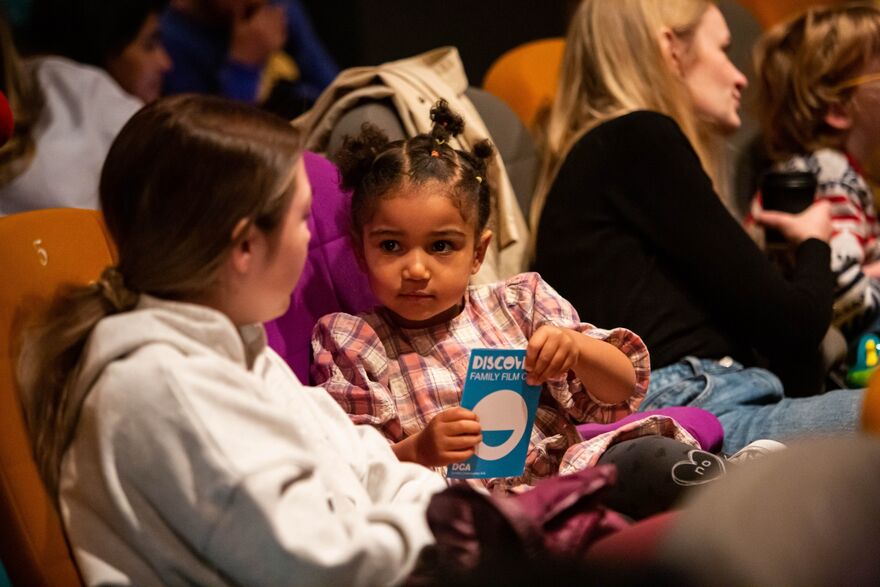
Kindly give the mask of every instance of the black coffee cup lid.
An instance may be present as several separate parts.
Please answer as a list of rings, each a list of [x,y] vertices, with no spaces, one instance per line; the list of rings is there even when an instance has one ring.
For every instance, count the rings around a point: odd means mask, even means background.
[[[805,171],[768,171],[762,178],[761,185],[765,187],[770,186],[778,187],[815,189],[816,183],[816,178],[811,172]]]

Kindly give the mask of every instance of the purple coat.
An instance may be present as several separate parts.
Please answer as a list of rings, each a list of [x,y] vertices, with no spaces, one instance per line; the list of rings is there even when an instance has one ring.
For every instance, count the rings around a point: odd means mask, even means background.
[[[309,369],[311,358],[310,340],[313,328],[319,318],[326,314],[341,311],[355,314],[373,309],[375,302],[365,273],[358,263],[349,238],[350,216],[350,194],[340,187],[338,170],[329,160],[307,151],[304,155],[305,168],[312,187],[313,197],[311,216],[308,223],[311,234],[307,260],[301,277],[291,296],[290,306],[284,315],[265,324],[269,344],[290,366],[301,381],[310,382]]]

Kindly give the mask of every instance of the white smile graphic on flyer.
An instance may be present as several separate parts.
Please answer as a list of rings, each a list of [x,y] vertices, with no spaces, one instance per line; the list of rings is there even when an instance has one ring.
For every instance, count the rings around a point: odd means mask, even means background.
[[[476,412],[482,429],[482,441],[476,449],[476,454],[464,462],[449,465],[447,472],[450,478],[485,478],[512,477],[521,475],[524,469],[531,431],[540,394],[540,386],[527,385],[524,366],[526,352],[522,349],[472,349],[462,397],[461,406]]]

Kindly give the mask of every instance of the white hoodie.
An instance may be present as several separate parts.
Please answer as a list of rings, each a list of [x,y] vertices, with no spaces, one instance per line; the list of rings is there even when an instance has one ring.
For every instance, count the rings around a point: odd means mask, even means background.
[[[386,440],[372,427],[356,427],[323,389],[303,386],[276,353],[267,347],[261,326],[236,329],[226,316],[209,308],[143,296],[136,310],[102,319],[89,339],[76,391],[89,390],[72,444],[62,463],[60,498],[63,520],[83,576],[89,585],[387,585],[402,581],[412,569],[421,548],[433,542],[424,514],[430,497],[445,486],[441,478],[426,468],[397,461]]]

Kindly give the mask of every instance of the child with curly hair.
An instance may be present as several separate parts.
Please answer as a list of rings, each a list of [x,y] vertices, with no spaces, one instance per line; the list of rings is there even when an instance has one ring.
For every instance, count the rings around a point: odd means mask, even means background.
[[[777,170],[810,171],[817,179],[816,199],[830,202],[832,211],[831,264],[836,281],[833,319],[852,343],[864,332],[878,330],[880,315],[880,229],[869,181],[880,182],[880,40],[880,9],[874,3],[850,3],[813,7],[769,31],[756,46],[756,67],[759,83],[759,112],[768,151]],[[756,200],[753,211],[760,211],[760,201]]]
[[[526,348],[527,382],[543,387],[523,476],[486,481],[491,488],[508,489],[596,462],[605,445],[582,441],[575,424],[582,422],[614,422],[636,410],[646,390],[649,371],[648,351],[638,336],[625,329],[603,330],[580,321],[575,310],[535,273],[524,273],[494,284],[469,287],[469,278],[479,269],[492,234],[489,229],[490,187],[484,179],[492,146],[485,140],[471,152],[454,149],[448,141],[463,130],[463,122],[442,100],[432,109],[433,131],[402,141],[391,142],[378,130],[366,124],[358,138],[348,138],[338,156],[344,186],[353,188],[352,213],[353,241],[381,307],[360,317],[338,312],[320,320],[313,333],[314,381],[324,386],[356,423],[374,425],[389,439],[399,459],[438,467],[468,459],[481,441],[481,429],[475,413],[459,406],[471,349],[481,347]]]

